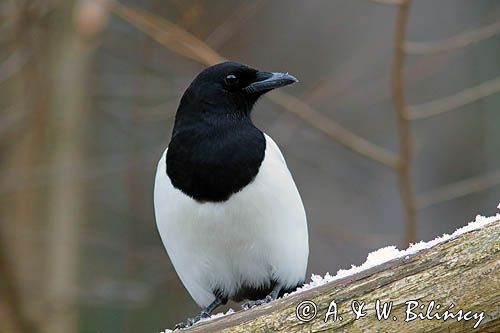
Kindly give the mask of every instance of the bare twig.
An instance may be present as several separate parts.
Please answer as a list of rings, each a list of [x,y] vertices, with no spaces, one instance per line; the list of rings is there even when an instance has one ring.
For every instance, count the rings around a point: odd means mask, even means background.
[[[420,55],[437,53],[451,50],[469,45],[494,36],[500,33],[500,20],[494,23],[474,30],[463,32],[450,38],[444,40],[428,42],[406,42],[405,47],[406,53],[413,55]]]
[[[443,186],[417,196],[417,206],[419,210],[433,205],[447,201],[467,195],[485,190],[486,189],[500,184],[500,169],[491,172]]]
[[[163,18],[151,13],[135,8],[124,6],[117,2],[112,2],[110,5],[110,10],[119,17],[130,23],[147,35],[155,40],[162,45],[167,47],[173,51],[193,60],[206,64],[214,64],[225,60],[218,53],[209,47],[202,41],[183,29]]]
[[[183,29],[161,17],[136,9],[120,5],[118,2],[114,2],[111,8],[112,12],[133,25],[167,48],[182,55],[205,64],[210,65],[224,61],[225,59],[205,43]],[[394,169],[397,165],[397,158],[393,153],[375,145],[363,138],[353,133],[294,97],[283,92],[274,92],[269,98],[289,112],[299,117],[310,125],[324,133],[334,140],[346,147],[362,155]]]
[[[449,111],[453,110],[464,105],[468,104],[496,93],[500,92],[500,75],[494,79],[485,82],[473,87],[464,90],[449,96],[425,103],[418,105],[408,107],[408,119],[420,119],[429,117]]]
[[[268,96],[272,101],[281,106],[313,127],[326,134],[339,143],[360,154],[389,167],[393,168],[397,168],[397,157],[392,153],[351,132],[321,113],[315,110],[299,99],[293,96],[279,91],[277,91]]]
[[[411,0],[406,0],[399,5],[396,23],[395,34],[395,51],[392,72],[392,89],[396,112],[399,138],[399,155],[398,176],[400,191],[404,207],[405,215],[405,243],[416,242],[416,212],[411,171],[412,146],[411,131],[411,125],[406,114],[407,112],[404,91],[404,75],[403,70],[405,57],[404,48],[404,42]]]
[[[250,19],[256,15],[259,11],[267,2],[267,0],[258,0],[256,1],[245,1],[238,5],[231,15],[214,29],[205,40],[206,43],[216,49],[220,47],[239,31],[243,25],[247,23]]]

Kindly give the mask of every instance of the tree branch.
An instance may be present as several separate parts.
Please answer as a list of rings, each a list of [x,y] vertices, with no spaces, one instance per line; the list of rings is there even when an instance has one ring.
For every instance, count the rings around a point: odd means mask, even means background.
[[[399,258],[309,290],[286,297],[248,311],[243,311],[198,325],[185,332],[268,332],[272,331],[297,332],[438,332],[446,331],[459,332],[471,332],[476,321],[438,320],[416,320],[405,322],[407,305],[405,302],[416,300],[427,305],[432,300],[441,305],[441,309],[432,311],[442,313],[453,303],[452,311],[456,313],[461,309],[479,313],[484,311],[484,317],[475,332],[494,332],[500,329],[498,306],[500,299],[499,283],[500,257],[500,221],[497,214],[496,219],[479,229],[467,232],[419,252]],[[297,305],[306,300],[313,301],[317,306],[317,317],[310,322],[302,323],[297,319],[295,312]],[[377,298],[382,302],[393,302],[391,316],[386,320],[377,320],[374,309]],[[366,317],[355,320],[351,307],[354,300],[365,303]],[[335,300],[339,314],[344,319],[333,322],[331,316],[325,324],[324,319],[332,300]]]
[[[416,241],[417,227],[415,200],[413,188],[413,183],[411,171],[412,148],[411,125],[407,115],[407,109],[404,90],[404,63],[405,59],[404,44],[411,0],[404,0],[398,7],[395,31],[394,54],[394,58],[392,68],[392,93],[395,107],[397,122],[399,142],[399,163],[397,167],[399,188],[405,215],[405,236],[404,240],[406,244]]]
[[[408,55],[421,55],[432,54],[452,50],[458,48],[464,47],[470,44],[478,42],[484,39],[492,37],[499,33],[500,33],[500,20],[492,24],[476,29],[477,30],[466,31],[444,40],[428,42],[407,42],[405,45],[405,50]]]
[[[418,195],[416,200],[418,209],[422,209],[430,206],[444,202],[470,194],[482,191],[489,188],[500,184],[500,169],[489,172],[488,173],[449,184],[443,186]]]
[[[407,115],[408,119],[422,119],[440,114],[449,111],[454,110],[465,105],[489,96],[496,93],[500,92],[500,75],[498,77],[475,86],[461,91],[451,95],[418,105],[409,106]]]

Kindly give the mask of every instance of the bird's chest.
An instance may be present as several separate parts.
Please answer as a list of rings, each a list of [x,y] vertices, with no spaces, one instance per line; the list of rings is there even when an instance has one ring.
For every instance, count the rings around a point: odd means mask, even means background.
[[[264,136],[260,131],[251,129],[228,131],[227,132],[211,133],[184,133],[173,138],[169,146],[166,161],[167,174],[171,181],[173,186],[198,202],[223,202],[227,200],[234,194],[242,190],[255,179],[263,160],[266,146]]]

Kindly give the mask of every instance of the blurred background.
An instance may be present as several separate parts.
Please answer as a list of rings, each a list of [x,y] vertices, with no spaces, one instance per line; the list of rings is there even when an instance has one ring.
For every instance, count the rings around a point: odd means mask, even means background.
[[[261,99],[254,113],[254,122],[272,137],[281,148],[304,201],[309,221],[310,257],[308,273],[322,274],[362,263],[370,251],[389,245],[407,246],[408,242],[430,239],[468,223],[476,214],[493,215],[500,198],[500,1],[490,0],[377,0],[251,1],[163,0],[76,0],[0,0],[0,332],[158,332],[198,311],[172,267],[157,232],[154,217],[152,193],[156,163],[168,143],[176,108],[184,90],[198,72],[208,65],[230,58],[264,70],[287,71],[299,78],[301,82]]]

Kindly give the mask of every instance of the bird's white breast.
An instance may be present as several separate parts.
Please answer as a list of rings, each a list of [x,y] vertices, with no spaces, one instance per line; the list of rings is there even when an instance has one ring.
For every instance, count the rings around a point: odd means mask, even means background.
[[[256,178],[242,190],[234,194],[225,202],[198,202],[172,186],[171,182],[166,172],[166,150],[159,162],[155,181],[154,198],[156,221],[164,245],[181,280],[195,301],[201,306],[206,306],[214,300],[213,289],[223,289],[229,296],[234,295],[243,284],[256,287],[266,284],[272,279],[282,282],[285,287],[292,287],[304,279],[308,255],[308,239],[306,217],[302,202],[293,180],[279,149],[271,138],[266,135],[266,149],[265,156]]]

